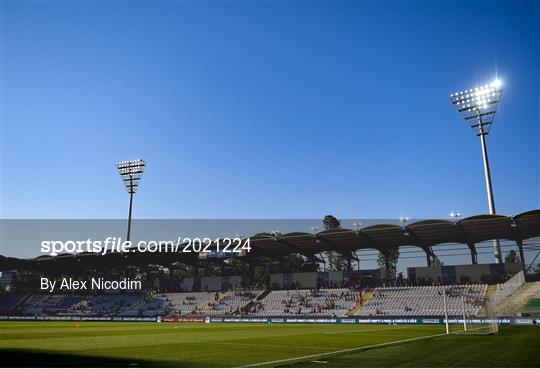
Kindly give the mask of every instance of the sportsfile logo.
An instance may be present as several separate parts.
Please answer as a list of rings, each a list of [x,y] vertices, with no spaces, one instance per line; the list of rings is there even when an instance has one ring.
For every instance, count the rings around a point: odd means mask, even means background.
[[[177,253],[228,254],[230,253],[244,255],[251,251],[251,245],[250,238],[243,239],[238,237],[234,238],[223,238],[197,237],[193,238],[183,237],[179,237],[174,241],[166,241],[142,240],[135,243],[131,241],[125,241],[120,237],[108,237],[103,240],[93,240],[89,238],[85,240],[69,240],[65,241],[57,240],[45,240],[41,242],[41,253],[47,254],[51,256],[55,256],[64,253],[78,253],[89,252],[103,255],[114,252],[127,253],[134,252],[165,253]]]

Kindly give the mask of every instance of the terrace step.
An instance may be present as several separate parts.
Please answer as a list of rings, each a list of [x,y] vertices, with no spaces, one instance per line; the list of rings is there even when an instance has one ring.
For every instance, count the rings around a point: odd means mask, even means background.
[[[14,306],[13,304],[12,310],[16,310],[20,307],[24,308],[24,307],[26,304],[27,300],[29,300],[31,296],[32,295],[24,295]]]
[[[495,284],[493,285],[489,285],[487,291],[487,296],[490,298],[494,297],[494,295],[497,289],[497,285]]]
[[[268,294],[272,292],[272,290],[268,289],[270,290],[267,290],[262,293],[258,296],[257,295],[256,301],[259,301],[265,298]]]
[[[368,301],[373,295],[373,289],[368,289],[363,292],[362,297],[362,302],[358,302],[356,306],[351,309],[348,313],[349,316],[353,316],[357,314],[365,305]]]
[[[496,308],[498,315],[508,315],[512,316],[516,315],[520,315],[528,301],[536,295],[540,293],[540,282],[530,282],[523,284],[520,288],[498,304]]]

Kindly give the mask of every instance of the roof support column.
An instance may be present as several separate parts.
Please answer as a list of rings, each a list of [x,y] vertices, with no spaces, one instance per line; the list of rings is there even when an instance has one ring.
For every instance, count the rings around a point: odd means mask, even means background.
[[[357,265],[357,270],[360,270],[360,261],[357,251],[354,252],[354,253],[356,257]]]
[[[426,256],[427,265],[428,267],[432,266],[434,258],[434,254],[432,248],[429,246],[422,246],[421,249],[425,252]]]
[[[477,253],[477,251],[474,243],[467,243],[468,248],[469,247],[471,255],[471,260],[472,264],[478,264]]]
[[[516,240],[516,243],[518,247],[519,251],[519,253],[520,261],[522,265],[522,269],[525,274],[526,274],[526,267],[524,254],[523,245],[523,240]]]

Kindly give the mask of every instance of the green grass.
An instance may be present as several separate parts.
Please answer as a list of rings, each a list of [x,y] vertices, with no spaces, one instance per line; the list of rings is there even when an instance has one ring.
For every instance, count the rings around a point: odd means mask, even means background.
[[[358,367],[373,366],[394,367],[398,366],[445,367],[451,366],[472,367],[504,366],[509,367],[531,367],[539,365],[538,354],[540,347],[540,329],[531,327],[504,327],[499,334],[488,336],[431,336],[441,334],[444,327],[440,325],[324,325],[269,324],[137,323],[81,322],[78,327],[72,322],[0,322],[0,352],[2,356],[2,366],[37,366],[44,367],[75,366],[79,367],[158,366],[193,367],[219,367],[244,366],[258,364],[262,366]],[[413,340],[386,346],[378,346],[362,350],[362,347],[385,344],[405,340]]]

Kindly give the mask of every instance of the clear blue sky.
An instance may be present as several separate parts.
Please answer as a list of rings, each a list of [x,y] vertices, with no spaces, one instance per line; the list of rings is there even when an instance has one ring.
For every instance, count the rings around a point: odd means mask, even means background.
[[[446,217],[452,209],[466,216],[488,212],[479,141],[448,101],[448,93],[488,82],[498,74],[505,84],[502,99],[488,143],[498,213],[511,214],[539,207],[539,123],[540,7],[538,2],[427,3],[313,2],[196,2],[2,1],[1,218],[124,218],[128,199],[113,165],[118,161],[141,158],[149,163],[135,200],[134,216],[140,218],[320,218],[329,212],[341,218]]]

